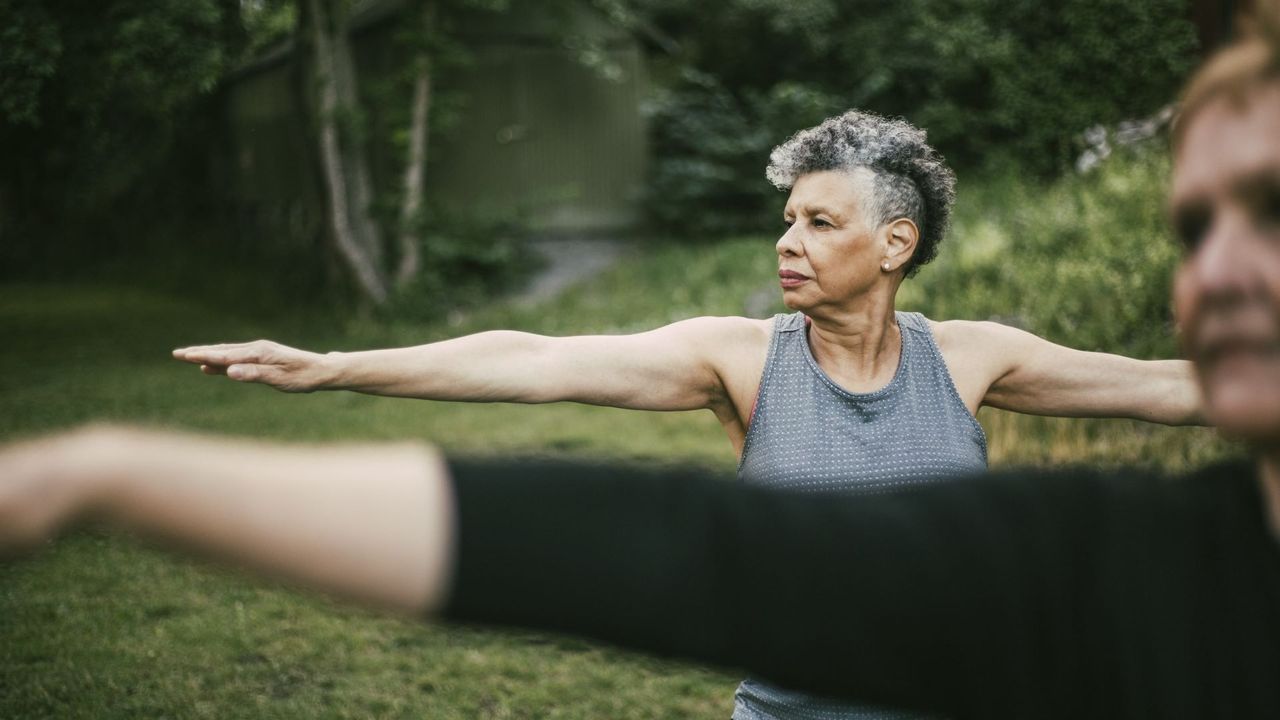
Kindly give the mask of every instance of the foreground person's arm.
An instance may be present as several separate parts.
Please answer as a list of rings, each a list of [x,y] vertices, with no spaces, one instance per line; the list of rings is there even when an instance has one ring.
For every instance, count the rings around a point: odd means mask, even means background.
[[[1006,477],[941,484],[891,496],[845,497],[786,494],[697,477],[698,471],[577,466],[560,463],[455,463],[451,464],[458,504],[457,573],[445,615],[456,619],[550,629],[601,638],[621,645],[733,667],[794,689],[896,707],[942,712],[953,717],[1071,717],[1073,709],[1105,707],[1106,694],[1087,680],[1110,673],[1107,656],[1081,654],[1102,630],[1095,604],[1097,533],[1093,476]]]
[[[100,427],[0,448],[0,552],[35,545],[81,515],[100,518],[195,552],[359,602],[414,613],[439,606],[446,591],[452,524],[452,505],[444,460],[421,445],[278,446],[149,431]]]
[[[941,710],[960,717],[1042,717],[1067,707],[1059,694],[1096,692],[1070,685],[1084,667],[1106,676],[1105,662],[1076,652],[1089,636],[1090,599],[1076,592],[1089,587],[1093,532],[1086,512],[1094,486],[1080,479],[1022,478],[944,484],[907,495],[849,498],[788,495],[747,489],[689,470],[588,466],[549,462],[451,462],[447,468],[423,448],[411,446],[283,448],[134,431],[94,430],[0,450],[0,546],[41,539],[78,514],[95,514],[204,553],[361,601],[469,621],[516,625],[582,634],[635,648],[738,668],[791,687],[896,706]]]

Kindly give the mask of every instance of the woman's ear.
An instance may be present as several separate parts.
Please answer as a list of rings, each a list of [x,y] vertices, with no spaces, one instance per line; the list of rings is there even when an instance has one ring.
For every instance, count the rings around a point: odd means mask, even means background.
[[[919,237],[919,230],[914,222],[906,218],[900,218],[893,221],[886,226],[887,233],[884,262],[889,264],[891,270],[896,270],[907,264],[913,255],[917,246]]]

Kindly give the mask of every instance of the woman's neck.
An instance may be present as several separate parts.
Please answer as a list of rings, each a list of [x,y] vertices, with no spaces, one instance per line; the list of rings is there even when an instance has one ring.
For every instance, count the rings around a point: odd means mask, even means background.
[[[878,300],[867,298],[857,310],[816,311],[810,316],[809,344],[815,358],[824,371],[852,390],[875,389],[890,381],[898,366],[901,350],[901,334],[897,325],[891,298]]]

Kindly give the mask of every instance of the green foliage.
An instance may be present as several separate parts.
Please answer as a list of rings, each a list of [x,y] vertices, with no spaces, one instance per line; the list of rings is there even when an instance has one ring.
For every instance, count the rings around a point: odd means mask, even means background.
[[[1079,149],[1079,134],[1087,127],[1151,114],[1171,101],[1196,59],[1197,41],[1181,0],[1072,0],[1048,5],[1032,0],[1005,1],[983,0],[937,3],[915,0],[909,36],[915,63],[894,70],[895,74],[928,80],[916,98],[895,98],[889,110],[909,117],[930,131],[932,140],[959,163],[971,164],[994,151],[1016,157],[1029,170],[1042,173],[1062,168]]]
[[[208,97],[227,68],[239,40],[236,0],[113,0],[103,3],[84,0],[55,0],[40,3],[5,0],[5,38],[16,32],[18,41],[0,43],[0,110],[0,205],[4,206],[0,263],[10,273],[54,258],[65,267],[137,242],[137,230],[111,221],[128,215],[133,220],[164,209],[185,177],[173,172],[171,152],[182,130],[208,128],[196,110],[199,100]]]
[[[983,182],[961,183],[953,231],[941,247],[940,257],[900,290],[900,305],[918,307],[935,317],[995,318],[1076,348],[1108,351],[1139,357],[1169,357],[1177,355],[1169,298],[1172,274],[1180,256],[1177,244],[1171,239],[1164,214],[1168,156],[1151,148],[1142,148],[1112,158],[1090,174],[1068,176],[1048,185],[1011,170]]]
[[[762,178],[770,149],[794,132],[841,110],[837,99],[805,84],[782,82],[763,91],[747,90],[739,99],[712,75],[685,70],[677,81],[659,91],[649,106],[654,159],[645,198],[651,220],[662,230],[693,238],[717,238],[729,233],[747,232],[776,225],[781,213],[777,205],[778,192]]]
[[[241,5],[241,16],[247,38],[245,56],[250,58],[256,53],[288,39],[293,33],[298,21],[298,8],[295,0],[245,0]]]
[[[219,295],[228,283],[201,279],[233,266],[260,268],[260,273],[237,274],[233,285],[261,298],[263,291],[324,301],[348,300],[354,295],[328,246],[322,225],[299,217],[298,209],[319,173],[307,155],[293,152],[278,179],[295,187],[270,198],[248,196],[228,182],[244,155],[233,156],[223,121],[228,109],[216,88],[238,63],[297,32],[297,0],[111,0],[105,4],[74,0],[0,0],[6,22],[0,46],[0,172],[0,276],[165,276],[168,284],[209,285]],[[423,2],[407,3],[394,43],[373,49],[376,72],[361,78],[361,105],[337,116],[346,137],[370,152],[376,183],[373,209],[388,240],[400,235],[399,207],[416,53],[430,52],[438,81],[467,62],[465,43],[455,37],[472,11],[505,11],[507,0],[449,0],[435,25],[423,22]],[[465,305],[518,276],[527,259],[518,251],[513,218],[481,222],[458,209],[426,213],[436,221],[424,236],[424,276],[404,292],[398,307],[418,318],[409,308]],[[431,120],[436,142],[447,142],[449,127],[457,122],[460,92],[437,81]],[[312,147],[309,137],[281,151]],[[308,123],[301,117],[291,127],[304,134]],[[295,90],[282,82],[276,92]],[[323,206],[307,206],[319,216]]]
[[[671,219],[699,214],[714,224],[744,227],[761,208],[755,194],[770,145],[821,119],[789,107],[783,98],[801,89],[826,116],[853,107],[906,118],[929,131],[931,142],[960,169],[978,168],[997,158],[1012,158],[1031,175],[1048,176],[1065,167],[1080,148],[1079,135],[1088,127],[1151,114],[1170,101],[1195,60],[1196,40],[1182,0],[1072,0],[1048,4],[1031,0],[907,0],[898,3],[750,0],[689,6],[669,0],[637,2],[650,19],[679,41],[683,53],[670,62],[698,69],[698,82],[678,73],[655,113],[653,216],[667,229],[680,229]]]
[[[523,240],[523,221],[515,214],[483,215],[477,212],[446,207],[439,203],[432,203],[416,220],[415,235],[420,238],[422,269],[407,286],[399,290],[390,302],[380,310],[384,317],[405,321],[419,322],[436,320],[451,311],[474,306],[516,285],[537,267],[537,260]]]
[[[57,26],[37,0],[0,0],[0,17],[6,18],[5,26],[0,31],[0,125],[39,124],[40,92],[56,71],[62,48]]]
[[[30,109],[30,118],[50,127],[54,136],[40,137],[47,141],[78,142],[77,148],[123,154],[123,141],[153,139],[159,130],[169,130],[175,111],[193,99],[210,92],[227,67],[229,38],[226,25],[227,0],[143,2],[139,0],[115,0],[107,4],[64,1],[11,8],[18,26],[35,25],[34,35],[45,50],[39,63],[32,63],[46,82],[38,104]],[[103,156],[93,156],[86,162],[103,161]],[[136,154],[139,147],[130,144],[127,150]],[[48,50],[57,45],[61,52]]]
[[[150,0],[146,2],[119,2],[107,11],[111,32],[103,37],[100,25],[95,33],[76,36],[77,41],[84,42],[86,53],[68,52],[68,57],[99,62],[95,74],[80,75],[74,85],[72,106],[97,119],[109,108],[128,108],[147,119],[161,120],[192,99],[211,91],[228,65],[225,38],[220,36],[226,4],[214,1],[190,2],[183,0]]]

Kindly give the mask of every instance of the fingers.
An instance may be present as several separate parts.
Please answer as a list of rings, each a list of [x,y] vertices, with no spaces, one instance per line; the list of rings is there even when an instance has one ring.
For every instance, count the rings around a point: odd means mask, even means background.
[[[229,365],[225,369],[225,374],[228,378],[240,382],[265,384],[283,390],[292,391],[285,373],[278,366],[242,363]]]
[[[214,376],[222,375],[234,380],[242,382],[257,382],[271,384],[276,380],[281,373],[275,366],[246,363],[237,363],[229,365],[217,365],[201,364],[200,369],[203,374]]]
[[[270,362],[278,346],[271,341],[259,340],[250,343],[222,344],[179,348],[172,351],[172,355],[176,359],[198,365],[224,368],[237,363],[257,363]]]
[[[238,363],[226,366],[205,364],[200,366],[201,372],[207,375],[224,375],[233,380],[244,382],[264,382],[269,383],[279,374],[275,366],[244,363]]]
[[[287,392],[307,392],[313,389],[313,383],[309,383],[307,369],[314,355],[269,341],[261,340],[249,343],[196,346],[175,349],[172,356],[176,359],[198,365],[203,374],[214,376],[223,375],[238,382],[257,383],[265,384]]]
[[[243,382],[258,382],[265,380],[265,373],[262,366],[250,364],[234,364],[226,367],[225,374],[231,379]]]
[[[174,358],[190,363],[197,364],[225,366],[239,362],[256,362],[260,360],[259,353],[249,347],[239,348],[222,348],[215,346],[184,349],[174,351]]]

